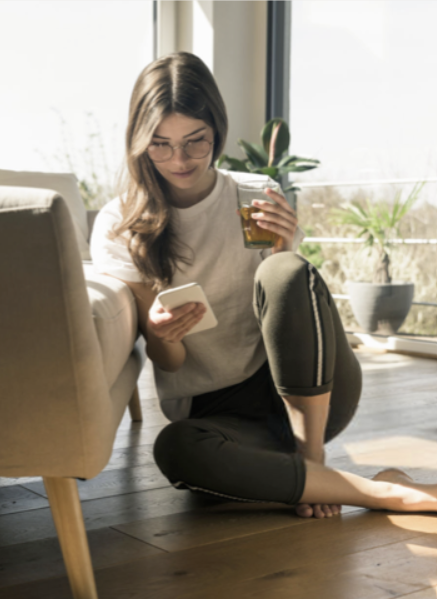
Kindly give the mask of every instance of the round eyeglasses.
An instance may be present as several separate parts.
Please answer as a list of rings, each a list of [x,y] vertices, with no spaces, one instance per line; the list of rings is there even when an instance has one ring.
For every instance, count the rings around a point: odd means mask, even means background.
[[[154,142],[148,146],[147,153],[151,160],[155,162],[162,162],[170,160],[173,156],[174,152],[177,148],[181,148],[189,158],[198,159],[206,157],[209,153],[213,143],[203,139],[198,140],[193,140],[177,146],[172,146],[166,142]]]

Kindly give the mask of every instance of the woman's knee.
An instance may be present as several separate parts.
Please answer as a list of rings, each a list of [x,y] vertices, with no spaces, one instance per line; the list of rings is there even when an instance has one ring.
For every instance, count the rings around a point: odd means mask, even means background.
[[[292,288],[301,285],[305,285],[307,280],[309,263],[302,257],[292,252],[282,252],[270,256],[259,265],[255,275],[255,287],[262,288],[267,292],[272,291],[277,294],[282,289],[287,292]]]
[[[191,448],[193,444],[193,428],[191,423],[187,420],[173,422],[165,427],[159,434],[154,444],[153,452],[156,463],[165,476],[171,481],[180,480],[182,477],[182,471],[184,467],[190,460]]]
[[[292,252],[282,252],[271,256],[261,263],[256,272],[254,286],[254,309],[259,322],[265,315],[267,310],[281,313],[288,310],[290,305],[290,301],[292,297],[294,309],[304,306],[309,305],[311,283],[317,276],[314,267],[303,258]]]

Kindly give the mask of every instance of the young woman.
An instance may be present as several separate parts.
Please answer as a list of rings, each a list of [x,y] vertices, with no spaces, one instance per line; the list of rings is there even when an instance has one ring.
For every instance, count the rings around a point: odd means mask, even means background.
[[[294,213],[282,196],[271,190],[267,193],[276,203],[256,202],[261,211],[252,215],[259,225],[280,235],[272,252],[244,249],[237,208],[236,183],[257,176],[216,170],[213,163],[223,151],[227,128],[226,109],[212,74],[197,56],[178,52],[155,61],[141,72],[133,90],[126,139],[128,178],[126,194],[108,203],[97,216],[92,239],[92,254],[96,270],[121,279],[129,286],[137,302],[140,329],[147,341],[147,354],[153,363],[156,383],[163,411],[172,422],[161,431],[154,446],[155,461],[174,486],[245,501],[272,501],[294,505],[299,516],[320,518],[339,513],[341,504],[397,510],[434,510],[437,506],[437,487],[416,484],[399,470],[384,471],[374,481],[324,467],[324,444],[345,428],[355,412],[361,391],[361,369],[348,344],[332,296],[315,268],[294,252],[302,236]],[[193,282],[201,283],[219,323],[217,327],[187,337],[187,333],[202,319],[205,307],[193,302],[167,312],[155,298],[160,290]]]

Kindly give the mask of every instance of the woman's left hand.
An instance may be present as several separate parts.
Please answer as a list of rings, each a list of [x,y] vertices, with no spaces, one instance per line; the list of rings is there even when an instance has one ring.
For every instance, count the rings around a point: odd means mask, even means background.
[[[257,225],[278,235],[278,239],[273,248],[272,252],[275,253],[286,250],[291,250],[294,236],[297,226],[298,220],[295,212],[289,205],[285,198],[280,194],[270,189],[266,189],[265,194],[269,196],[275,203],[273,204],[267,201],[259,200],[253,200],[252,205],[263,210],[251,215],[257,221]]]

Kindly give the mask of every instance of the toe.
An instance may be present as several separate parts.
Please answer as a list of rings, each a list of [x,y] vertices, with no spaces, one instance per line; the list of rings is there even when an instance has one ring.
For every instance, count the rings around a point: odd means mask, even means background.
[[[308,518],[312,517],[313,515],[313,509],[311,505],[307,504],[300,504],[296,506],[295,510],[297,515],[301,517]]]
[[[313,505],[314,517],[319,518],[324,518],[325,516],[325,514],[323,510],[321,505],[315,505],[314,507]]]

